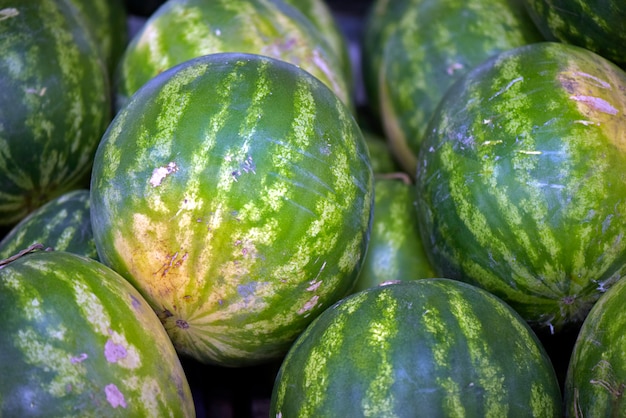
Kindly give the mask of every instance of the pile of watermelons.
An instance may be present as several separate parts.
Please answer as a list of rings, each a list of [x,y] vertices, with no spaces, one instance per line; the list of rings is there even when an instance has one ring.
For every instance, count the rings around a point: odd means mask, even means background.
[[[626,292],[626,46],[626,6],[616,0],[378,0],[358,4],[313,0],[172,0],[151,2],[112,0],[0,0],[0,416],[396,417],[585,417],[626,415],[626,312],[622,307]]]

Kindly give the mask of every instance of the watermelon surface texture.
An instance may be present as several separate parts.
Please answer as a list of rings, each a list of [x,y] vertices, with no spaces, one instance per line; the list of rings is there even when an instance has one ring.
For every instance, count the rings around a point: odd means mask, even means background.
[[[85,21],[86,26],[90,32],[94,41],[100,50],[106,66],[108,74],[112,76],[119,60],[126,47],[128,40],[127,15],[124,0],[68,0],[74,5]]]
[[[408,280],[408,281],[368,289],[345,298],[321,314],[295,342],[280,367],[273,390],[270,409],[270,417],[516,417],[561,417],[562,405],[559,386],[549,358],[528,325],[506,304],[486,291],[462,282],[445,279]]]
[[[382,16],[382,23],[369,25],[368,30],[382,32],[370,36],[379,41],[372,41],[364,51],[364,62],[373,61],[369,63],[377,91],[374,95],[384,129],[396,157],[406,172],[413,176],[415,172],[417,154],[431,115],[448,88],[461,76],[491,56],[503,51],[543,39],[528,16],[521,0],[399,0],[397,4],[387,6],[384,13],[391,13],[390,17]]]
[[[599,296],[626,273],[626,178],[623,168],[626,163],[626,73],[609,61],[585,49],[561,43],[542,42],[507,51],[475,68],[449,90],[431,121],[419,155],[416,184],[419,222],[425,248],[438,275],[471,282],[491,291],[509,303],[537,329],[556,331],[567,325],[578,326]]]
[[[353,107],[351,86],[342,66],[341,58],[337,56],[327,37],[299,10],[282,1],[270,0],[169,0],[156,10],[130,42],[121,60],[115,82],[116,104],[118,110],[137,89],[151,78],[165,70],[192,58],[213,53],[234,52],[260,54],[283,60],[302,67],[328,85],[348,106]]]
[[[626,43],[626,32],[623,27],[626,17],[626,3],[620,0],[524,0],[531,17],[546,39],[564,42],[582,47],[593,51],[617,64],[622,68],[626,68],[626,54],[624,50]]]
[[[178,357],[157,316],[140,294],[121,276],[95,260],[66,252],[52,251],[39,251],[23,255],[10,262],[0,262],[0,369],[0,415],[4,417],[165,417],[195,417],[195,412],[190,388]]]
[[[626,408],[624,395],[626,376],[626,343],[624,330],[626,326],[626,312],[623,307],[626,296],[626,281],[620,280],[599,299],[589,313],[582,326],[577,338],[571,355],[565,383],[565,411],[567,417],[601,417],[622,416]]]
[[[0,259],[4,259],[12,256],[32,245],[37,243],[57,251],[66,251],[95,259],[98,258],[92,231],[90,212],[90,192],[86,189],[78,189],[63,194],[31,212],[6,234],[0,241]]]
[[[262,362],[282,356],[294,339],[317,314],[348,292],[356,280],[369,238],[373,200],[373,176],[363,135],[349,110],[327,86],[307,72],[288,62],[253,54],[223,53],[194,58],[157,76],[141,88],[115,118],[103,138],[95,158],[91,189],[91,215],[99,258],[136,285],[158,313],[179,352],[208,363],[237,366]]]
[[[375,192],[374,211],[371,233],[365,260],[354,291],[362,290],[392,281],[409,279],[413,280],[436,277],[424,250],[415,213],[415,186],[409,182],[407,175],[396,177],[390,176],[375,177],[374,188]]]
[[[1,0],[0,5],[0,75],[0,166],[0,225],[13,225],[33,210],[58,195],[87,183],[95,149],[110,119],[110,93],[106,71],[97,48],[76,10],[63,0],[40,1],[34,0],[13,1]]]

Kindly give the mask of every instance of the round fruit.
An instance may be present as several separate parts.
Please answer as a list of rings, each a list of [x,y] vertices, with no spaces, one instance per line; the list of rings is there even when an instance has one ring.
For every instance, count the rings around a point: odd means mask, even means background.
[[[194,405],[185,374],[172,344],[153,311],[142,297],[125,279],[97,261],[70,253],[38,251],[0,262],[0,371],[0,415],[8,417],[45,416],[83,416],[87,417],[132,416],[169,416],[194,417]]]
[[[129,44],[121,60],[116,79],[116,100],[118,110],[137,89],[150,79],[165,70],[192,58],[213,53],[232,52],[261,54],[286,61],[299,66],[318,78],[333,90],[343,102],[352,107],[351,89],[341,66],[341,62],[326,38],[302,13],[287,4],[273,0],[171,0],[166,2],[154,12]]]
[[[280,60],[253,54],[221,53],[189,60],[148,81],[116,116],[102,140],[95,158],[91,190],[91,215],[99,258],[134,283],[156,310],[179,351],[205,362],[229,365],[253,364],[282,356],[294,339],[318,313],[344,295],[354,285],[369,239],[373,198],[372,172],[363,135],[349,110],[323,82],[296,66]]]
[[[507,51],[475,68],[449,91],[432,119],[419,155],[416,185],[420,227],[425,248],[438,275],[466,281],[477,284],[503,298],[537,328],[557,330],[566,325],[579,325],[597,298],[616,281],[626,274],[626,174],[623,169],[626,164],[626,73],[607,60],[587,50],[566,44],[543,42]]]
[[[297,339],[282,363],[273,390],[270,409],[270,417],[355,417],[360,416],[383,417],[560,417],[562,412],[559,384],[547,354],[529,327],[510,307],[488,292],[465,283],[446,279],[425,279],[380,286],[356,293],[342,300],[321,314]]]
[[[0,142],[0,225],[14,225],[31,211],[64,192],[79,187],[89,174],[95,149],[110,119],[110,98],[107,75],[97,48],[75,9],[63,0],[20,0],[19,2],[0,0],[0,50],[2,54],[0,61]]]
[[[0,242],[0,259],[8,258],[23,249],[37,243],[57,251],[66,251],[95,259],[98,258],[91,225],[89,191],[85,189],[81,189],[68,192],[48,202],[32,212],[18,223]]]

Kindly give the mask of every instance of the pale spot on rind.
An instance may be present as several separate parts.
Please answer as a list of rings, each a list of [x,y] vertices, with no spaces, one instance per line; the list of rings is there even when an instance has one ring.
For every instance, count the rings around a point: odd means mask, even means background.
[[[109,384],[105,387],[105,391],[107,402],[114,408],[120,407],[126,408],[127,406],[124,396],[119,390],[115,384]]]
[[[317,281],[314,281],[310,282],[310,286],[305,290],[309,291],[313,291],[317,290],[320,286],[322,282],[321,280]]]
[[[302,308],[298,310],[298,314],[305,314],[310,311],[316,306],[319,299],[319,295],[314,295],[311,299],[306,302]]]
[[[113,363],[117,362],[118,360],[126,358],[128,354],[126,350],[123,345],[114,343],[110,338],[105,344],[104,351],[105,357],[108,362]]]
[[[72,357],[70,360],[70,361],[72,364],[76,364],[81,363],[87,359],[88,357],[87,353],[82,353],[77,356]]]
[[[612,115],[616,115],[620,112],[607,101],[601,98],[592,96],[580,95],[571,95],[570,99],[583,103],[590,107],[594,110],[598,111]]]
[[[17,16],[21,13],[15,8],[5,8],[1,10],[0,11],[0,21],[13,17]]]
[[[574,73],[575,75],[583,77],[593,81],[596,86],[599,87],[607,89],[611,89],[611,84],[597,77],[587,73],[580,71],[575,71]]]
[[[154,169],[149,181],[152,186],[155,187],[159,186],[161,183],[168,175],[178,171],[178,166],[173,162],[169,162],[166,166],[162,166]]]

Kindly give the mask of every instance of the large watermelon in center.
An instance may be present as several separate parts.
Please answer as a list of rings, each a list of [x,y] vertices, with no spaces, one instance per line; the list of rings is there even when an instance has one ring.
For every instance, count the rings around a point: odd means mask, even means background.
[[[156,310],[179,351],[206,362],[230,365],[250,364],[281,356],[300,332],[318,313],[348,292],[356,280],[369,237],[373,199],[372,173],[368,152],[361,131],[346,105],[325,85],[307,72],[284,61],[252,54],[224,53],[200,57],[176,66],[148,82],[119,113],[104,136],[96,154],[91,187],[91,215],[99,258],[133,282]]]

